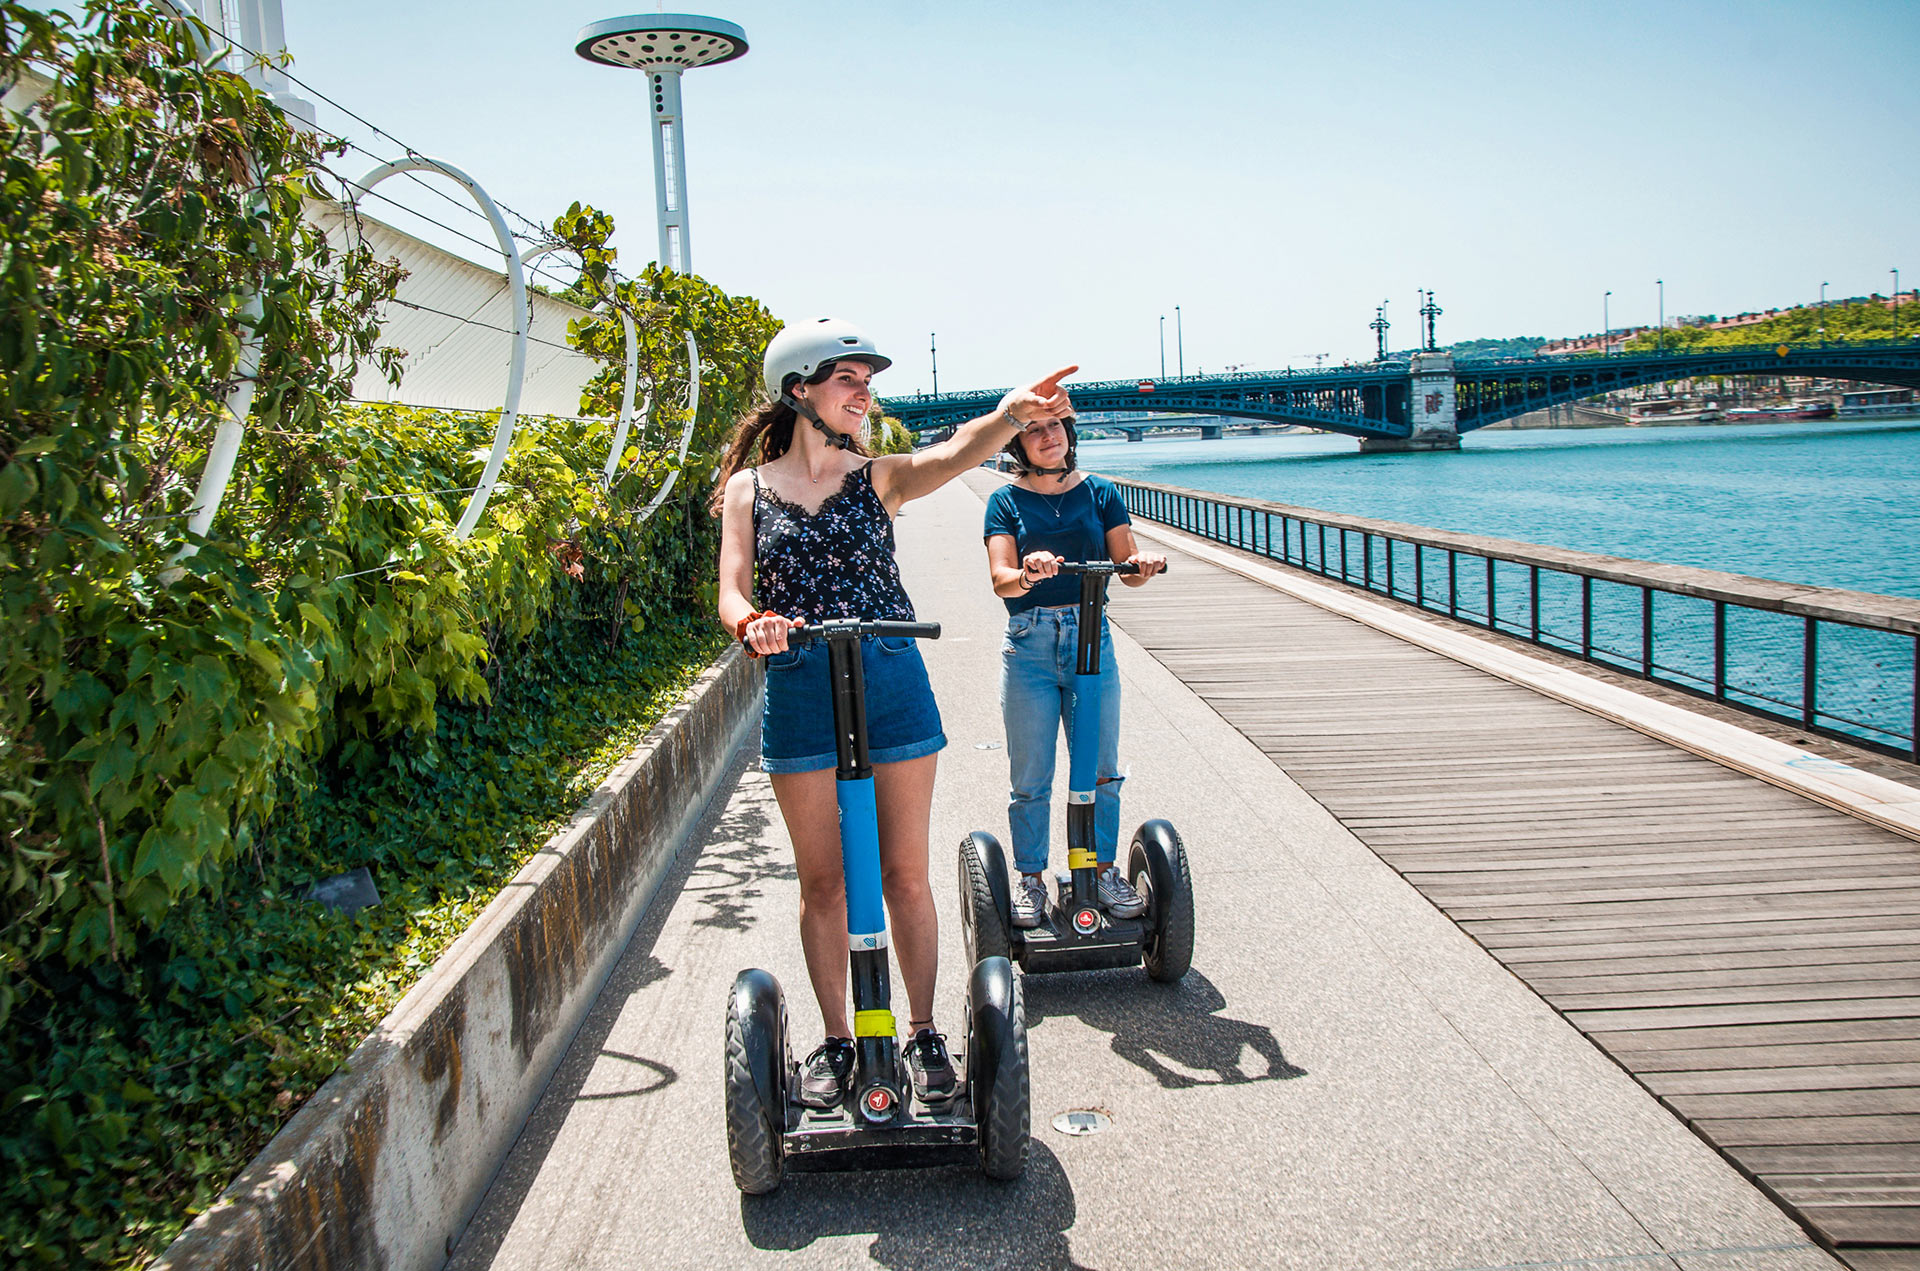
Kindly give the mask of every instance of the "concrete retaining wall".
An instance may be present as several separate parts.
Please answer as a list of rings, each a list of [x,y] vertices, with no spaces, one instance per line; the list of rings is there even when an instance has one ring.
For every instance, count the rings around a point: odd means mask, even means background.
[[[763,682],[758,666],[734,648],[717,661],[573,818],[524,868],[224,1194],[154,1265],[164,1271],[334,1271],[346,1268],[423,1271],[439,1267],[471,1216],[672,862],[727,771],[732,754],[756,718]]]

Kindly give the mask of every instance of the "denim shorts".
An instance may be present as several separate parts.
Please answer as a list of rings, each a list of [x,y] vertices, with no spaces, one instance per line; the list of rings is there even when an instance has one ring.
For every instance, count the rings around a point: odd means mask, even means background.
[[[768,656],[761,740],[761,768],[768,773],[794,773],[834,768],[837,763],[828,672],[828,650],[824,643],[811,643]],[[916,640],[866,637],[861,640],[870,760],[875,763],[899,762],[934,753],[946,746],[941,720]]]

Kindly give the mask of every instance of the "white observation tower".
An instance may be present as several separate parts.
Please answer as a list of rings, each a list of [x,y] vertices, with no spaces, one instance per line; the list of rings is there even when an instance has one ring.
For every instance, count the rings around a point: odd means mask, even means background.
[[[654,14],[612,18],[583,27],[577,38],[576,52],[591,62],[644,71],[650,80],[653,153],[660,264],[681,273],[691,273],[680,80],[685,69],[733,60],[745,54],[748,46],[742,27],[716,18],[684,14]]]

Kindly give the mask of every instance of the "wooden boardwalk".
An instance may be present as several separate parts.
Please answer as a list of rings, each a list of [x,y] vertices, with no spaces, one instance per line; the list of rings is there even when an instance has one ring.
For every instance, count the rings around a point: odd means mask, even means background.
[[[1174,568],[1145,592],[1114,588],[1113,620],[1265,752],[1372,849],[1856,1269],[1920,1268],[1920,845],[1171,550]]]

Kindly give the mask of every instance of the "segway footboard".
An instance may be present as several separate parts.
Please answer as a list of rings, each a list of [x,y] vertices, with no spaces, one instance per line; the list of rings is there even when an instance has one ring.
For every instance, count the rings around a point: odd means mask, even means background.
[[[970,1162],[977,1158],[979,1136],[970,1099],[964,1091],[938,1112],[916,1105],[887,1124],[871,1126],[846,1107],[818,1110],[794,1103],[789,1105],[788,1129],[781,1139],[786,1169],[793,1173],[925,1167]]]
[[[1100,930],[1087,936],[1058,933],[1051,922],[1022,931],[1015,955],[1025,974],[1039,974],[1131,967],[1141,965],[1143,945],[1149,936],[1147,925],[1140,919],[1118,919],[1102,915]]]

